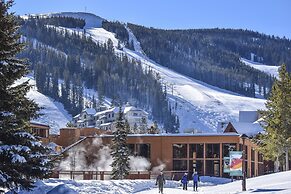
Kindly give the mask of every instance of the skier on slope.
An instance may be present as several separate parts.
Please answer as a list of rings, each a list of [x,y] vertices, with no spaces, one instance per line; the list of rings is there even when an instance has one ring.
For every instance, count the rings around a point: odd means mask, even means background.
[[[163,194],[163,188],[165,183],[165,179],[162,171],[161,171],[156,180],[156,185],[158,185],[159,189],[159,193],[162,193]]]
[[[181,182],[183,185],[183,190],[187,190],[188,179],[188,175],[189,174],[185,173],[182,178],[181,181]]]

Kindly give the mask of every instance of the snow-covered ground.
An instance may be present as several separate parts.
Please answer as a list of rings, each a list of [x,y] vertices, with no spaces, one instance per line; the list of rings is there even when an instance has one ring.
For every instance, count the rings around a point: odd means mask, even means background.
[[[254,62],[250,60],[243,58],[240,59],[240,60],[247,65],[259,70],[273,76],[277,78],[279,77],[278,71],[280,67],[281,66],[271,66],[256,62]]]
[[[39,106],[43,108],[43,109],[39,110],[42,115],[33,122],[35,122],[49,125],[51,128],[50,133],[53,134],[58,134],[60,128],[65,127],[68,122],[72,120],[72,116],[65,110],[62,104],[62,103],[56,101],[51,98],[48,97],[37,91],[35,81],[32,75],[26,75],[28,76],[22,78],[18,80],[15,84],[21,83],[25,81],[29,80],[29,84],[33,86],[29,92],[27,94],[28,98],[34,100]]]
[[[238,121],[239,110],[253,110],[264,109],[265,99],[250,98],[206,84],[205,83],[180,74],[156,63],[147,57],[144,53],[138,41],[130,29],[126,27],[128,31],[130,40],[133,40],[135,51],[124,48],[121,50],[117,49],[118,40],[116,38],[114,33],[109,32],[102,28],[96,27],[90,25],[85,27],[85,31],[81,29],[66,28],[60,27],[55,27],[60,30],[66,29],[70,32],[86,33],[86,36],[91,36],[93,40],[99,43],[105,43],[108,39],[112,40],[115,47],[116,54],[125,54],[130,58],[140,61],[144,68],[149,67],[160,75],[162,79],[162,83],[167,86],[168,97],[173,111],[179,116],[180,122],[180,132],[187,132],[200,131],[205,132],[217,132],[217,126],[218,122],[233,121]],[[86,16],[82,18],[87,22]],[[94,23],[90,18],[90,23]],[[95,21],[99,23],[99,19]]]
[[[77,181],[71,180],[49,179],[50,180],[39,181],[36,183],[36,187],[31,192],[23,191],[18,194],[43,194],[47,193],[54,194],[63,194],[67,192],[60,192],[63,191],[68,191],[72,193],[89,194],[129,194],[133,193],[142,194],[154,194],[158,193],[158,190],[154,180],[113,180],[103,181],[97,180]],[[209,194],[235,194],[242,193],[246,194],[257,193],[266,193],[291,194],[291,171],[286,172],[283,172],[272,174],[246,179],[246,185],[247,191],[243,192],[241,190],[241,181],[236,181],[232,182],[228,179],[212,177],[201,177],[201,181],[199,184],[198,192],[194,193]],[[178,181],[172,181],[166,180],[164,192],[166,194],[189,193],[193,193],[192,181],[189,182],[188,187],[188,191],[183,191]]]

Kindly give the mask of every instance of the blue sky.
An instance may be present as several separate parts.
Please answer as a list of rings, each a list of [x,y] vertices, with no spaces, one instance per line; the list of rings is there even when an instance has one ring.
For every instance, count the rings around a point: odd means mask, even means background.
[[[86,11],[97,15],[109,20],[116,20],[138,24],[150,27],[169,29],[209,28],[234,28],[249,29],[271,35],[282,37],[284,36],[291,39],[291,0],[198,0],[145,0],[141,1],[135,0],[15,0],[15,4],[12,10],[21,15],[25,14],[38,13],[58,12],[65,11]]]

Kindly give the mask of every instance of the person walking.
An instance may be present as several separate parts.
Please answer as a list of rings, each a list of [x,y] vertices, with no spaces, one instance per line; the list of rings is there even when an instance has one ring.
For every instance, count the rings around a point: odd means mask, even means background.
[[[195,171],[193,174],[193,189],[194,191],[198,191],[198,180],[200,183],[200,179],[198,173]]]
[[[188,175],[189,174],[185,173],[182,178],[181,181],[183,186],[183,190],[187,190],[188,179]]]
[[[156,185],[158,185],[159,191],[159,193],[163,194],[163,188],[165,183],[165,179],[162,171],[161,171],[156,180]]]

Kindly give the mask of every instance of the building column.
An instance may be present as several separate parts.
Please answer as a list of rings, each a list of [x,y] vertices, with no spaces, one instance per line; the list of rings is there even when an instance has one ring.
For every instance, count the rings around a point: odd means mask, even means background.
[[[255,148],[254,153],[255,151],[255,176],[258,176],[258,152]]]
[[[247,163],[248,167],[248,171],[247,176],[248,178],[251,177],[251,171],[254,169],[251,169],[251,146],[248,145],[247,147],[248,151],[248,159]]]
[[[204,150],[203,159],[203,167],[204,165],[203,172],[204,177],[206,173],[206,143],[202,144],[204,145],[203,148],[204,148],[203,152]]]
[[[223,148],[222,143],[220,143],[220,177],[222,177],[223,173],[223,154],[222,150]]]

